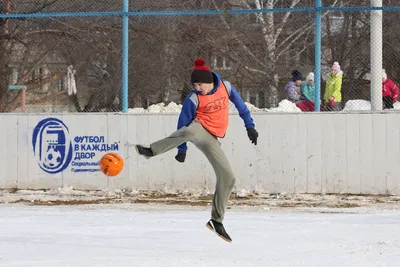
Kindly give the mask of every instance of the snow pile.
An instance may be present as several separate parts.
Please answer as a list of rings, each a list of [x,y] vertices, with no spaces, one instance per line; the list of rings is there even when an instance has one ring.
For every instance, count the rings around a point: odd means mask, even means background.
[[[179,104],[179,105],[174,102],[170,102],[166,107],[164,103],[162,103],[154,104],[148,107],[148,109],[140,108],[134,108],[128,109],[128,113],[174,113],[180,113],[181,109],[182,109],[182,105]]]
[[[128,113],[137,114],[141,114],[148,113],[146,114],[169,113],[180,113],[182,108],[182,104],[177,104],[174,102],[170,102],[166,107],[164,103],[153,104],[147,108],[149,109],[139,108],[132,108],[128,109]],[[245,104],[251,113],[262,112],[301,112],[301,110],[297,108],[295,104],[287,100],[283,100],[279,105],[279,107],[271,109],[270,110],[266,109],[259,108],[252,104],[247,102]],[[234,104],[230,102],[229,107],[229,113],[236,113],[238,112]]]
[[[143,114],[154,114],[163,113],[178,114],[181,112],[182,106],[181,104],[177,104],[174,102],[170,102],[167,106],[163,103],[154,104],[148,107],[148,109],[140,108],[134,108],[128,109],[128,113]],[[254,105],[250,103],[246,102],[245,103],[250,112],[255,113],[275,112],[276,113],[291,113],[302,112],[296,105],[288,100],[284,99],[279,103],[278,107],[269,109],[263,108],[259,108]],[[353,111],[367,111],[371,110],[371,105],[370,101],[357,99],[347,101],[342,112]],[[229,107],[229,113],[236,113],[238,112],[234,104],[230,102]],[[400,103],[396,102],[394,105],[394,110],[400,110]]]
[[[180,113],[182,108],[182,104],[177,104],[174,102],[170,102],[166,107],[164,103],[162,103],[154,104],[148,107],[148,109],[140,108],[134,108],[128,109],[128,113],[142,114],[143,113]],[[266,110],[258,108],[252,104],[245,102],[246,105],[250,111],[251,112],[258,112]],[[232,113],[237,113],[237,110],[233,103],[230,102],[229,107],[229,111]]]
[[[147,111],[143,108],[130,108],[129,110],[128,108],[128,113],[136,113],[134,114],[148,113],[148,111]]]
[[[250,103],[246,102],[245,103],[247,107],[250,111],[251,112],[257,112],[264,111],[264,109],[261,109],[257,107]]]
[[[370,101],[357,99],[358,100],[351,100],[347,101],[343,109],[344,112],[349,111],[370,111],[371,109],[371,103]],[[391,110],[400,110],[400,104],[399,102],[396,102],[392,105],[395,107]]]
[[[400,101],[399,103],[398,101],[393,104],[395,110],[400,110]]]
[[[252,104],[247,102],[245,102],[245,104],[251,113],[262,112],[267,110],[259,108]],[[234,114],[238,113],[238,111],[235,105],[231,102],[229,102],[229,112]]]
[[[148,109],[149,113],[178,113],[181,111],[182,107],[182,105],[179,105],[174,102],[170,102],[166,107],[164,103],[160,103],[155,105],[151,105]]]
[[[371,110],[371,105],[370,101],[362,100],[350,100],[348,101],[347,101],[343,109],[343,111],[361,111],[365,110],[366,111]]]
[[[269,109],[268,111],[271,112],[302,112],[295,104],[288,100],[284,99],[279,103],[278,107]]]

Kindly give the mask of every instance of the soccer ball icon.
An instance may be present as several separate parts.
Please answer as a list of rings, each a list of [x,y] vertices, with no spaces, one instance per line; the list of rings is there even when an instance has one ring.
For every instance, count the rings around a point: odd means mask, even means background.
[[[55,150],[53,146],[50,146],[48,150],[44,160],[46,165],[52,168],[53,168],[59,165],[61,161],[61,154],[60,152]]]

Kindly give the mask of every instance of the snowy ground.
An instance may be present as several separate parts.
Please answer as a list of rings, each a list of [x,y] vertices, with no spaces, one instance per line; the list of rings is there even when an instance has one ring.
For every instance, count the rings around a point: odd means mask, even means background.
[[[339,208],[274,208],[239,206],[231,206],[226,215],[225,225],[233,240],[230,244],[219,238],[204,226],[209,216],[209,207],[153,204],[109,204],[62,206],[42,206],[19,204],[0,204],[0,266],[28,267],[69,267],[132,266],[136,267],[147,266],[161,267],[166,266],[219,266],[244,266],[316,266],[320,267],[341,266],[361,267],[370,266],[399,266],[400,258],[400,209],[388,207]]]

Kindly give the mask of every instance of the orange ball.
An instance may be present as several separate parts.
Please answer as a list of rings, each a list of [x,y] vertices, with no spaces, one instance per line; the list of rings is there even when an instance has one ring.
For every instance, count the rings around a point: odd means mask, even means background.
[[[124,166],[124,162],[123,158],[119,155],[115,153],[107,153],[101,158],[100,163],[100,169],[105,175],[110,176],[115,176],[119,174],[122,170]]]

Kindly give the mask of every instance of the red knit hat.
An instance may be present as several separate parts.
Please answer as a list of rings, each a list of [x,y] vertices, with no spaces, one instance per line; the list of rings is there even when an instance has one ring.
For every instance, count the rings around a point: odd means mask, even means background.
[[[206,66],[205,65],[205,60],[202,58],[197,58],[194,63],[194,67],[191,76],[191,82],[194,83],[213,83],[214,80],[213,77],[211,69]]]

